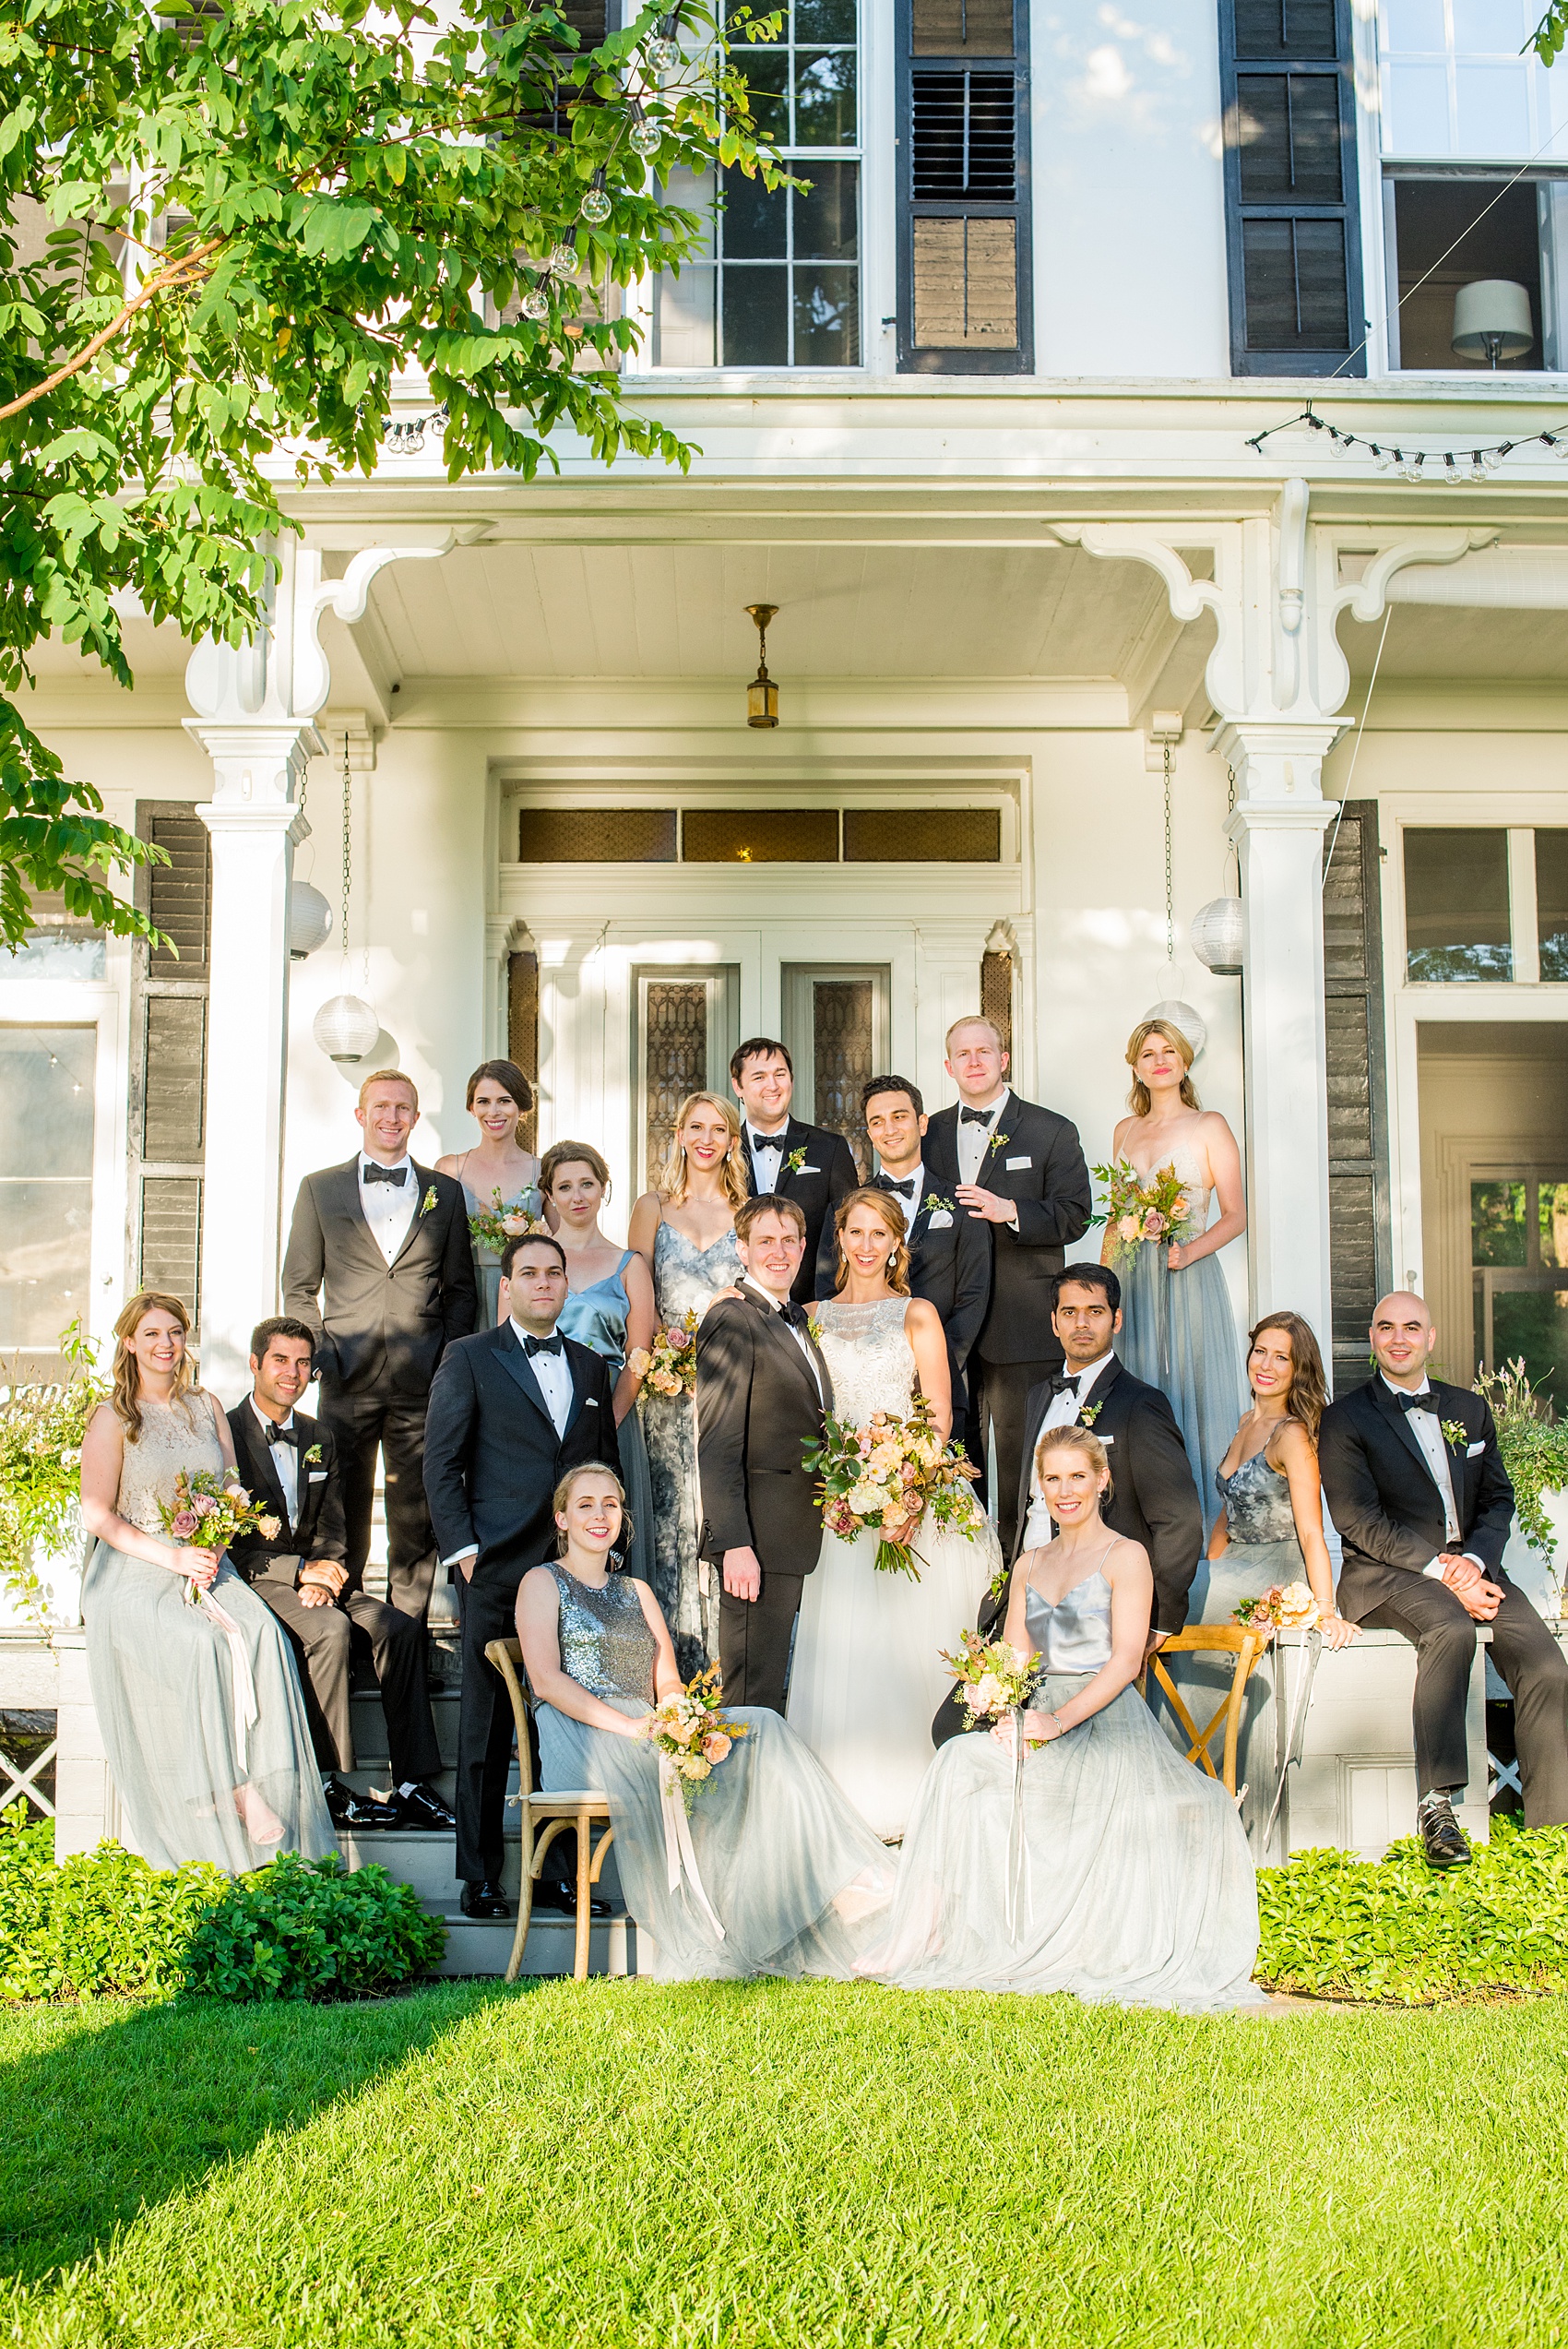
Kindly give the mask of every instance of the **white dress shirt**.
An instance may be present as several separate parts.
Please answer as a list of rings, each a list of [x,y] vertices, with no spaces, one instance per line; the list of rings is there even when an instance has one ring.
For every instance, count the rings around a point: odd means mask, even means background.
[[[1412,1411],[1406,1415],[1443,1502],[1445,1520],[1445,1542],[1451,1548],[1460,1539],[1462,1532],[1456,1504],[1447,1445],[1437,1416],[1427,1411]],[[1396,1399],[1402,1391],[1430,1396],[1430,1380],[1424,1377],[1419,1388],[1412,1390],[1397,1389],[1384,1377],[1384,1383]],[[1443,1579],[1442,1559],[1434,1556],[1422,1570],[1427,1578]],[[1479,1566],[1483,1563],[1471,1553],[1462,1553]]]
[[[404,1171],[401,1185],[380,1182],[366,1184],[366,1168],[374,1163],[362,1152],[359,1163],[359,1185],[362,1210],[377,1246],[389,1266],[394,1261],[419,1208],[418,1176],[409,1156],[398,1163]]]
[[[981,1163],[1002,1120],[1011,1096],[1009,1089],[1004,1089],[1000,1096],[984,1112],[984,1125],[965,1117],[964,1106],[960,1105],[957,1125],[956,1153],[960,1181],[967,1185],[976,1184]]]
[[[269,1447],[269,1456],[283,1494],[289,1527],[291,1533],[299,1520],[299,1452],[296,1445],[277,1444]],[[292,1410],[281,1421],[275,1423],[257,1407],[253,1394],[251,1408],[265,1438],[268,1430],[275,1425],[282,1430],[291,1430],[294,1423]]]
[[[776,1192],[784,1157],[784,1148],[787,1138],[788,1122],[774,1135],[764,1136],[747,1122],[747,1141],[757,1194],[761,1196]]]
[[[1082,1410],[1088,1401],[1093,1386],[1112,1362],[1114,1350],[1108,1350],[1098,1361],[1074,1375],[1078,1380],[1076,1394],[1066,1389],[1051,1398],[1039,1434],[1056,1427],[1077,1424]],[[1053,1539],[1057,1529],[1043,1497],[1035,1491],[1031,1471],[1031,1500],[1025,1525],[1024,1548],[1040,1546]]]
[[[526,1358],[540,1389],[558,1437],[564,1437],[574,1395],[574,1386],[571,1369],[565,1357],[563,1339],[561,1353],[539,1352]],[[526,1330],[514,1317],[510,1317],[510,1325],[519,1345],[526,1347],[526,1341],[536,1334]]]
[[[822,1398],[822,1383],[817,1361],[805,1329],[791,1323],[786,1325],[788,1333],[799,1347],[811,1372],[820,1401]],[[748,1288],[776,1314],[782,1312],[784,1301],[778,1299],[748,1274],[743,1274],[739,1284]]]
[[[903,1210],[908,1223],[911,1225],[919,1210],[923,1194],[925,1173],[923,1162],[918,1162],[912,1172],[913,1190],[907,1198],[901,1191],[894,1191],[892,1195]],[[880,1168],[879,1173],[881,1181],[889,1184],[910,1181],[911,1174],[895,1177],[887,1168]]]

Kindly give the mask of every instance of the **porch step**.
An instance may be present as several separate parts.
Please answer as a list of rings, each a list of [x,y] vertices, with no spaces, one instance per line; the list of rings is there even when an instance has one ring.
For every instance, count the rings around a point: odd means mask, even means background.
[[[455,1909],[445,1916],[448,1934],[445,1955],[437,1971],[442,1975],[503,1975],[509,1961],[514,1928],[513,1922],[485,1923],[469,1919]],[[575,1923],[570,1919],[552,1916],[531,1918],[521,1972],[530,1977],[570,1976],[575,1963]],[[638,1928],[628,1915],[590,1928],[589,1974],[617,1977],[639,1972]]]
[[[463,1973],[504,1973],[510,1956],[513,1923],[488,1924],[462,1916],[455,1866],[455,1839],[451,1834],[390,1830],[339,1833],[342,1858],[351,1869],[374,1863],[383,1866],[394,1881],[410,1885],[426,1912],[442,1917],[448,1926],[448,1956],[440,1972]],[[592,1927],[590,1973],[636,1972],[635,1926],[624,1908],[612,1845],[596,1895],[612,1902],[617,1915]],[[531,1920],[523,1972],[529,1973],[571,1973],[574,1961],[575,1921],[553,1913],[541,1913]],[[520,1838],[515,1823],[505,1828],[502,1888],[515,1907],[520,1889]]]

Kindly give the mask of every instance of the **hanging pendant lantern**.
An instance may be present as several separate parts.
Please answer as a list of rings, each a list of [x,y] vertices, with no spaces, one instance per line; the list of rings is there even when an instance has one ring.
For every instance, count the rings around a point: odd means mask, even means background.
[[[1216,975],[1241,976],[1243,967],[1244,922],[1242,900],[1238,895],[1221,895],[1203,905],[1193,918],[1190,933],[1193,948],[1198,960]]]
[[[332,929],[331,905],[323,894],[308,882],[294,877],[291,885],[289,909],[289,948],[291,960],[303,960],[326,942]]]
[[[779,607],[765,603],[757,603],[744,607],[756,626],[759,638],[759,666],[757,674],[747,687],[747,723],[752,728],[773,728],[778,725],[778,691],[776,683],[769,677],[766,662],[766,630]]]
[[[1178,1029],[1192,1047],[1194,1059],[1201,1055],[1206,1042],[1207,1023],[1194,1007],[1182,999],[1167,998],[1154,1004],[1142,1015],[1145,1020],[1170,1024]]]
[[[318,1009],[312,1025],[315,1043],[334,1062],[359,1063],[371,1051],[380,1032],[380,1019],[372,1007],[357,996],[347,994],[333,996]]]

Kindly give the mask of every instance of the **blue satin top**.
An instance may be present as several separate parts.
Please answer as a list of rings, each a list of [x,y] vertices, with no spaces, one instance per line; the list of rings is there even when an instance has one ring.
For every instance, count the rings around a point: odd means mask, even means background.
[[[1030,1582],[1026,1588],[1026,1629],[1048,1673],[1093,1674],[1109,1663],[1111,1655],[1111,1587],[1102,1570],[1096,1570],[1053,1604],[1041,1596]]]
[[[634,1252],[626,1250],[613,1273],[579,1290],[569,1290],[556,1326],[568,1336],[606,1358],[617,1375],[625,1365],[629,1301],[623,1276]]]

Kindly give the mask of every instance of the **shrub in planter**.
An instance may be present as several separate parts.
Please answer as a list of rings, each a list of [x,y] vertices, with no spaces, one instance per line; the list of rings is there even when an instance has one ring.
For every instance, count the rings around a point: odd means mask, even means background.
[[[0,1997],[13,2000],[177,1990],[184,1980],[185,1954],[196,1918],[222,1891],[227,1879],[214,1867],[194,1865],[174,1872],[159,1871],[113,1842],[55,1866],[53,1820],[30,1821],[27,1804],[18,1801],[0,1818]]]
[[[383,1993],[433,1969],[445,1950],[445,1926],[422,1910],[411,1888],[394,1883],[382,1866],[372,1865],[350,1873],[336,1856],[312,1862],[289,1853],[262,1869],[231,1882],[196,1922],[185,1960],[185,1986],[196,1992],[238,1999],[320,2000]]]

